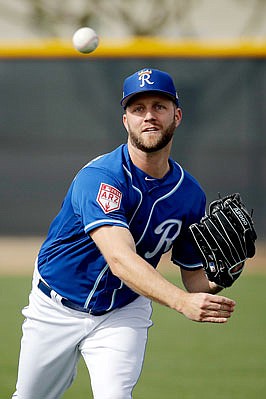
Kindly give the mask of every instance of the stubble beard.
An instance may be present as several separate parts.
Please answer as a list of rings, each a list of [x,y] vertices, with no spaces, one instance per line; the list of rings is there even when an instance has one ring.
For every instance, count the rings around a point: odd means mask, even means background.
[[[175,124],[175,120],[174,119],[165,130],[161,133],[155,133],[157,132],[151,133],[151,134],[155,136],[154,138],[149,140],[145,139],[146,133],[139,135],[135,134],[129,126],[128,127],[129,139],[132,145],[136,148],[144,152],[149,153],[155,152],[160,150],[167,146],[168,143],[172,140],[176,126]]]

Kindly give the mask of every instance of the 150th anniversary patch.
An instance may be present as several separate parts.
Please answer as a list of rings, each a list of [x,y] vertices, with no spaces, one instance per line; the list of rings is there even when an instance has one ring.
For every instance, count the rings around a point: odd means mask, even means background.
[[[105,213],[108,213],[119,209],[120,207],[122,197],[122,193],[114,187],[110,185],[105,183],[101,183],[99,191],[97,197],[97,201]]]

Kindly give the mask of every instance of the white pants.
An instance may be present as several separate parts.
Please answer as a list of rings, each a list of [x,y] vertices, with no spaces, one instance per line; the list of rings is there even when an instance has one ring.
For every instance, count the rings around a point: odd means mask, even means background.
[[[36,282],[38,277],[36,272],[29,303],[22,312],[25,317],[20,355],[17,384],[13,399],[56,399],[60,398],[73,381],[76,374],[77,362],[82,354],[89,371],[94,399],[127,399],[132,398],[132,391],[140,375],[144,358],[148,329],[152,324],[150,319],[152,310],[150,301],[144,297],[140,297],[130,304],[120,309],[115,310],[103,316],[93,316],[69,309],[49,298],[38,289]]]

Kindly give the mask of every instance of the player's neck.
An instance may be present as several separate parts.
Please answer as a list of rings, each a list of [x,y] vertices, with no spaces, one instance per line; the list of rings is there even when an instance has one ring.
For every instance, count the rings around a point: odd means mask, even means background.
[[[131,159],[135,166],[136,166],[144,172],[150,176],[158,179],[162,178],[166,175],[169,170],[169,166],[170,146],[167,146],[161,150],[156,152],[148,153],[144,152],[140,150],[128,143],[128,148]]]

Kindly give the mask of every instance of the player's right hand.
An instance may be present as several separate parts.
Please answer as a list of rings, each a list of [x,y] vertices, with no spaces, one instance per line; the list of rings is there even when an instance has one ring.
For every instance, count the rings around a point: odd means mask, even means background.
[[[186,293],[183,299],[183,302],[181,308],[181,312],[185,316],[191,320],[199,322],[224,323],[228,321],[232,314],[234,310],[236,303],[232,300],[228,298],[221,296],[204,293]]]

